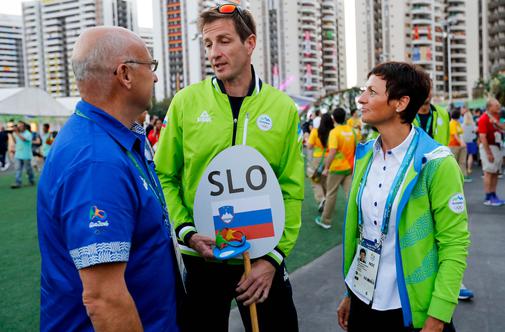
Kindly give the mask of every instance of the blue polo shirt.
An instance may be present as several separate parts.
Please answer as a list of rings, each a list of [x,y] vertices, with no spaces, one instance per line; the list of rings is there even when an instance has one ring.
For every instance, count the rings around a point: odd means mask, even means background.
[[[77,270],[94,265],[115,262],[127,262],[125,278],[128,289],[135,303],[145,331],[179,331],[176,322],[176,277],[177,269],[171,237],[161,203],[145,178],[125,152],[129,150],[146,175],[149,166],[154,173],[153,165],[147,162],[144,155],[144,138],[131,131],[114,118],[103,111],[84,101],[80,101],[76,107],[81,115],[73,114],[59,134],[46,161],[39,183],[37,208],[39,244],[42,258],[40,327],[41,331],[94,331],[82,301],[82,284]],[[155,176],[151,184],[161,186]]]

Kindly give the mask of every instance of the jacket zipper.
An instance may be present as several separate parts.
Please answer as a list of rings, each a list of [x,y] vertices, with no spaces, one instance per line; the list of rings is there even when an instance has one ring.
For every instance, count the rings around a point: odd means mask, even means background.
[[[238,117],[234,117],[233,120],[233,129],[232,146],[236,145],[235,144],[236,138],[237,127],[238,121]]]

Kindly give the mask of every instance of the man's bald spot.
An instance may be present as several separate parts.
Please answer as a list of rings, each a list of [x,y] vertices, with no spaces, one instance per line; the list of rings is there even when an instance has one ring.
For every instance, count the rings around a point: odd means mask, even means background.
[[[97,79],[101,79],[104,74],[112,70],[119,62],[124,61],[139,53],[139,49],[145,49],[145,44],[140,37],[131,31],[121,27],[107,27],[101,26],[87,29],[83,31],[75,43],[72,58],[72,64],[75,76],[77,81],[85,81]]]
[[[499,108],[500,104],[499,101],[495,98],[491,98],[487,101],[486,108],[488,109],[492,107],[493,106],[499,105],[498,106]]]

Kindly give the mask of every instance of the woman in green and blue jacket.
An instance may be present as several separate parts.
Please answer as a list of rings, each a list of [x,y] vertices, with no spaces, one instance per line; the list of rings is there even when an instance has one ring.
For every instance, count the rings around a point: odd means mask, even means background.
[[[399,62],[389,62],[378,65],[369,73],[366,87],[358,101],[362,107],[362,120],[369,125],[376,127],[380,135],[377,139],[358,146],[356,153],[355,167],[344,227],[343,268],[347,292],[338,309],[338,319],[341,327],[349,331],[454,331],[452,316],[458,300],[458,294],[466,264],[469,242],[468,219],[463,188],[463,178],[457,163],[448,148],[437,143],[422,130],[412,125],[417,111],[427,97],[430,89],[430,79],[424,71],[410,64]]]

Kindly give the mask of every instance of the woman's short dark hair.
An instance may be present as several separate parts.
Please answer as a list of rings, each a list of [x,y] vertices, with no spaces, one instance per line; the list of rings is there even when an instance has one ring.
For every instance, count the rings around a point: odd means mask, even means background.
[[[339,124],[343,124],[345,122],[346,112],[343,108],[339,107],[338,107],[333,111],[332,115],[335,122]]]
[[[218,12],[217,7],[205,11],[200,14],[198,21],[198,26],[201,33],[204,26],[213,22],[219,19],[231,19],[240,38],[242,43],[252,34],[256,35],[256,25],[253,17],[251,13],[247,10],[239,7],[232,14],[222,13]]]
[[[457,109],[455,110],[451,113],[451,119],[453,119],[458,120],[461,116],[461,111]]]
[[[388,96],[388,102],[392,100],[398,100],[404,96],[408,96],[410,100],[405,110],[399,114],[403,123],[412,123],[418,111],[429,95],[431,87],[431,81],[429,75],[421,68],[412,64],[401,62],[385,62],[374,67],[367,76],[375,75],[386,81],[386,92]]]

